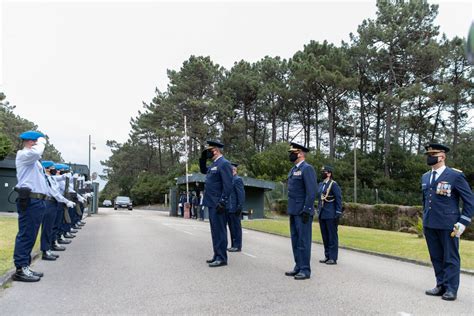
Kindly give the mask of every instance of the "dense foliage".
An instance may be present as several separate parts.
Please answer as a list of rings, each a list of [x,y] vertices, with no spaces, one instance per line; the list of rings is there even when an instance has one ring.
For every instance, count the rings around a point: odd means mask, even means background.
[[[161,202],[176,176],[184,174],[184,116],[188,117],[188,149],[190,162],[195,164],[206,139],[221,139],[226,145],[226,157],[240,163],[248,176],[277,181],[284,181],[291,166],[287,158],[287,142],[294,140],[313,149],[309,161],[318,167],[328,162],[336,167],[335,177],[341,184],[347,201],[351,201],[354,183],[354,140],[357,141],[357,178],[359,202],[376,203],[418,204],[420,197],[420,177],[427,169],[422,153],[427,142],[444,142],[453,148],[447,164],[462,169],[474,183],[474,130],[469,125],[469,112],[474,108],[472,70],[464,55],[465,40],[457,37],[450,39],[440,34],[434,22],[439,7],[422,1],[378,1],[376,18],[363,20],[349,42],[337,44],[311,41],[289,59],[267,56],[253,63],[243,60],[236,62],[231,69],[224,69],[208,57],[192,56],[182,64],[181,70],[168,70],[169,84],[165,92],[157,90],[153,100],[143,103],[143,109],[131,122],[130,138],[124,144],[108,141],[113,155],[101,164],[105,167],[103,178],[109,180],[101,198],[112,198],[118,194],[129,195],[138,203]],[[376,201],[375,188],[380,192]]]

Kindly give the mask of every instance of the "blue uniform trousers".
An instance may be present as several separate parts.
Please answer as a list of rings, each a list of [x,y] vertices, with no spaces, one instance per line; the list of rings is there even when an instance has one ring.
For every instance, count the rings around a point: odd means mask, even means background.
[[[298,215],[290,215],[290,231],[291,237],[292,247],[295,263],[294,271],[303,273],[307,276],[311,275],[310,259],[311,255],[312,233],[312,224],[313,216],[310,216],[307,223],[302,223],[302,216]]]
[[[325,258],[334,260],[338,260],[338,230],[337,219],[319,219],[319,220],[324,247]]]
[[[460,279],[460,267],[459,244],[459,238],[452,238],[450,235],[452,230],[434,229],[425,227],[424,232],[431,260],[434,268],[437,284],[437,286],[442,286],[447,290],[457,293]]]
[[[43,218],[41,232],[41,243],[40,247],[41,251],[46,251],[51,249],[53,239],[53,227],[56,219],[57,211],[57,203],[52,201],[45,201],[46,209]]]
[[[231,247],[241,249],[242,247],[242,235],[241,218],[240,214],[238,215],[235,213],[228,213],[227,216],[227,221],[229,228],[231,239]]]
[[[61,226],[63,222],[64,218],[64,211],[63,204],[61,203],[57,203],[56,210],[56,215],[54,224],[53,229],[53,241],[59,239],[62,232],[61,230]]]
[[[216,260],[227,262],[227,240],[226,213],[218,214],[214,207],[209,207],[209,217],[211,232],[213,247],[214,254],[213,258]]]
[[[14,263],[17,268],[27,266],[31,263],[31,259],[30,255],[36,240],[40,226],[41,225],[46,208],[44,200],[36,199],[30,199],[30,202],[25,211],[21,211],[17,202],[18,218],[18,222],[19,230],[15,240],[14,259]]]

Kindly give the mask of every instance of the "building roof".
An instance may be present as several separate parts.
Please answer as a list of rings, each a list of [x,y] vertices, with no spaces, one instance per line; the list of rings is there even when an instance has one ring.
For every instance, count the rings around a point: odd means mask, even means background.
[[[6,159],[0,161],[0,168],[5,169],[16,169],[15,159],[8,158],[4,158]]]
[[[243,179],[244,185],[245,186],[249,187],[253,187],[263,189],[266,191],[274,190],[275,188],[275,183],[271,181],[267,181],[253,178],[249,177],[240,177]],[[205,183],[205,181],[206,175],[199,173],[196,173],[192,174],[188,174],[188,182],[201,183]],[[184,175],[177,178],[177,185],[181,185],[186,183],[186,178]]]

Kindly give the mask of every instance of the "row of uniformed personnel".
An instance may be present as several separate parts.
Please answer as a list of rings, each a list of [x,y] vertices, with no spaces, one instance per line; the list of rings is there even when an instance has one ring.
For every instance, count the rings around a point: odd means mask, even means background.
[[[67,249],[60,244],[69,244],[80,228],[86,224],[82,220],[84,208],[84,204],[92,194],[87,192],[82,196],[75,191],[74,187],[80,175],[72,175],[72,171],[68,165],[55,163],[51,161],[41,161],[46,143],[44,135],[36,131],[27,131],[20,135],[23,145],[23,149],[19,150],[16,156],[17,184],[14,190],[18,193],[17,204],[19,230],[15,240],[14,259],[16,271],[12,279],[16,281],[31,282],[39,281],[44,274],[30,269],[31,253],[41,225],[41,242],[42,260],[53,261],[60,257],[53,251],[63,251]]]
[[[441,144],[430,144],[426,147],[427,164],[432,169],[422,176],[423,206],[423,226],[427,244],[436,277],[436,288],[426,291],[426,295],[441,296],[443,300],[451,301],[456,299],[459,285],[460,264],[459,249],[459,238],[470,223],[474,212],[474,195],[462,171],[445,166],[445,160],[450,148]],[[338,238],[337,231],[339,220],[343,213],[341,188],[333,179],[333,168],[325,165],[321,170],[322,181],[318,186],[316,173],[313,167],[304,160],[309,151],[306,147],[290,142],[289,159],[294,165],[288,175],[288,210],[292,248],[295,265],[293,269],[284,274],[299,280],[309,279],[311,275],[310,259],[312,239],[312,224],[315,213],[314,202],[318,197],[318,217],[324,245],[324,258],[319,262],[331,265],[338,263]],[[223,144],[215,141],[208,141],[208,147],[202,154],[200,161],[201,172],[206,174],[205,191],[203,205],[209,207],[209,214],[214,254],[208,262],[210,267],[227,266],[227,234],[224,215],[229,204],[229,198],[235,190],[235,168],[233,177],[231,163],[222,156]],[[232,251],[241,251],[241,235],[240,242],[235,248],[232,244]],[[211,159],[212,163],[208,168],[206,164],[206,159]],[[462,212],[460,208],[461,200],[463,204]]]

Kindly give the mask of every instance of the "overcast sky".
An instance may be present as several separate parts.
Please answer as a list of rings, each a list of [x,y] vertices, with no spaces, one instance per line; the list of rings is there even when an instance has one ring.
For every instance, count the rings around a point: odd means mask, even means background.
[[[111,154],[105,144],[107,140],[126,141],[130,129],[129,120],[142,108],[142,101],[150,101],[154,94],[155,86],[164,91],[168,83],[166,69],[178,69],[191,54],[209,56],[215,62],[229,69],[238,60],[256,61],[267,55],[289,58],[311,40],[339,43],[343,40],[348,41],[350,32],[354,32],[363,19],[375,16],[375,1],[358,1],[246,2],[221,1],[217,3],[192,1],[185,2],[137,1],[16,1],[0,0],[0,55],[0,91],[4,92],[11,104],[17,105],[16,113],[34,122],[50,137],[50,141],[59,149],[67,162],[88,164],[88,137],[90,133],[97,149],[92,153],[92,171],[101,172],[100,160],[105,160]],[[435,1],[440,4],[439,15],[436,21],[447,35],[466,37],[473,15],[472,1]]]

